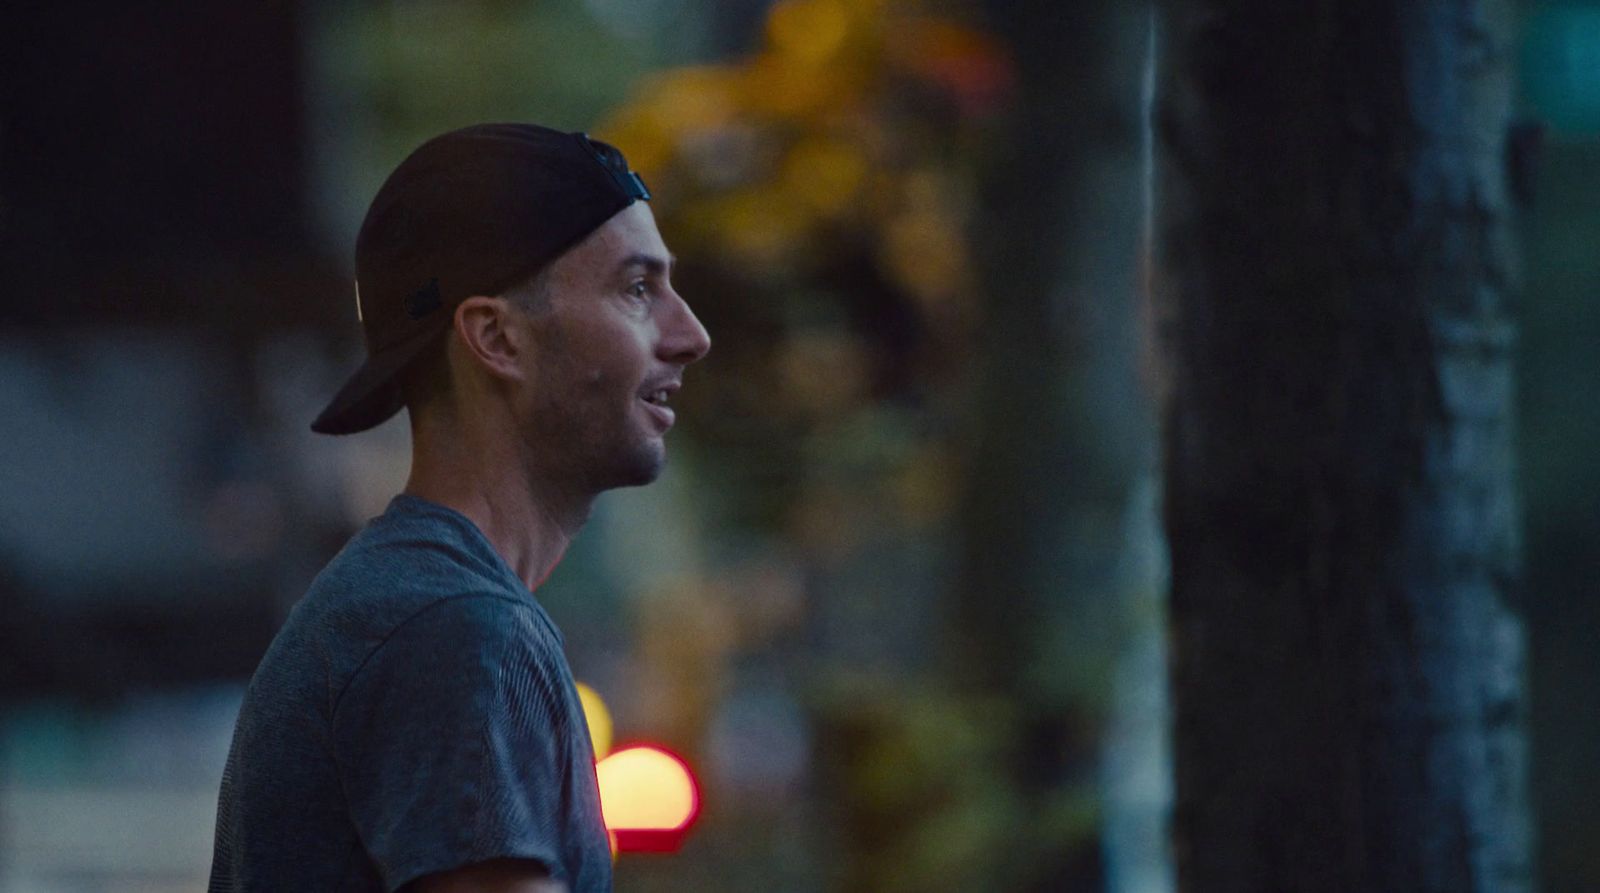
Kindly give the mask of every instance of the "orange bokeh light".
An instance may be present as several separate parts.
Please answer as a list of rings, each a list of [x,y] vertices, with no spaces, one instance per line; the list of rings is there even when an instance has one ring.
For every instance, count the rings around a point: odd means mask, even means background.
[[[698,814],[699,798],[696,781],[684,762],[674,755],[657,747],[642,745],[620,749],[596,764],[604,823],[616,838],[620,850],[674,850]]]

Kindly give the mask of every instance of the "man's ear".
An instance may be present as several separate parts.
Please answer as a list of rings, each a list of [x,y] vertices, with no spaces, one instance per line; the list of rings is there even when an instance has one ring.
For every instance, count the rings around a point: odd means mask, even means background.
[[[527,334],[517,318],[518,314],[506,299],[497,297],[473,296],[465,299],[454,311],[454,326],[468,357],[493,377],[521,380],[525,374],[520,364],[522,352],[528,349]]]

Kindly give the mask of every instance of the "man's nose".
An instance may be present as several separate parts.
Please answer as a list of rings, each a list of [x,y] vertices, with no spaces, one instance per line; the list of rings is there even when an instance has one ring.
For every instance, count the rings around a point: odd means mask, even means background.
[[[709,334],[682,297],[673,291],[673,316],[663,324],[660,351],[662,359],[682,365],[690,364],[704,357],[711,345]]]

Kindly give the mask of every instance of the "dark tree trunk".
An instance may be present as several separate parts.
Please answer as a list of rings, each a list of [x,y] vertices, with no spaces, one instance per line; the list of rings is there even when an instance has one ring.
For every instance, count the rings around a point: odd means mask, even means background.
[[[956,598],[956,670],[961,684],[1015,706],[1017,715],[1004,749],[1020,823],[985,884],[989,889],[1059,891],[1104,889],[1094,818],[1064,823],[1059,817],[1097,799],[1098,758],[1117,644],[1127,631],[1118,573],[1127,527],[1123,521],[1136,480],[1152,461],[1150,413],[1137,381],[1135,308],[1141,229],[1141,87],[1147,55],[1148,9],[1118,0],[1096,0],[1067,6],[1046,2],[989,3],[988,23],[1013,55],[1017,88],[984,165],[975,243],[986,303],[968,488],[963,507],[962,575]]]
[[[1523,635],[1516,605],[1517,550],[1511,443],[1512,262],[1503,153],[1512,60],[1509,0],[1168,1],[1160,41],[1162,325],[1172,390],[1165,411],[1166,521],[1172,560],[1171,604],[1178,882],[1185,893],[1272,891],[1524,891],[1532,888],[1523,776]]]

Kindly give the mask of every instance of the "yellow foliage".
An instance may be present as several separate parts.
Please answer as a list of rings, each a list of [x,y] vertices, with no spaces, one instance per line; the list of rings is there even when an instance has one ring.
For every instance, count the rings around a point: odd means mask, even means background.
[[[914,295],[936,302],[961,300],[968,290],[966,245],[963,235],[954,228],[950,220],[926,209],[918,209],[896,217],[887,224],[882,245],[882,260],[886,269]]]
[[[820,418],[836,417],[861,399],[867,385],[868,359],[867,350],[858,338],[842,330],[817,330],[798,333],[785,341],[781,348],[777,362],[785,398],[798,405],[799,409]]]
[[[828,111],[852,104],[865,83],[865,76],[845,64],[816,68],[798,65],[779,54],[768,52],[755,57],[746,64],[743,96],[749,113],[758,117],[805,122]]]
[[[654,78],[598,132],[621,147],[660,197],[655,210],[671,243],[715,284],[711,294],[736,303],[734,287],[752,284],[782,304],[753,313],[772,322],[755,341],[745,341],[728,395],[755,394],[733,402],[805,430],[861,414],[887,378],[893,387],[921,387],[928,380],[905,373],[928,362],[925,350],[970,342],[976,302],[969,246],[972,124],[1009,71],[1003,51],[983,33],[927,13],[930,0],[781,0],[770,9],[762,45],[737,63],[680,69]],[[880,474],[879,503],[906,524],[936,523],[954,504],[951,463],[933,458],[902,470],[902,452],[862,462]],[[849,544],[866,492],[817,489],[799,497],[785,517],[797,541],[820,554]],[[890,363],[875,363],[873,352],[887,348]]]
[[[928,189],[949,190],[962,178],[951,121],[927,118],[921,94],[906,88],[917,82],[949,96],[955,114],[965,114],[1006,79],[1007,61],[997,44],[979,31],[924,13],[916,0],[782,0],[769,11],[763,47],[739,64],[683,68],[655,78],[600,131],[621,146],[676,214],[662,224],[690,244],[715,248],[719,256],[763,276],[804,266],[823,227],[873,251],[884,276],[902,287],[937,326],[964,323],[971,288],[964,205],[947,195],[927,197]]]
[[[836,215],[846,210],[856,197],[868,172],[867,160],[859,149],[841,140],[815,136],[802,139],[784,158],[782,174],[783,188],[798,200],[810,206],[821,215]]]
[[[771,47],[786,60],[805,66],[818,67],[834,59],[844,47],[851,26],[849,10],[841,0],[784,0],[771,7],[767,24],[767,37]]]
[[[748,188],[707,202],[711,215],[709,221],[716,233],[721,247],[735,257],[756,268],[783,265],[809,223],[804,207],[791,201],[782,200],[774,193]]]
[[[698,66],[675,69],[660,76],[653,86],[657,104],[670,111],[670,125],[679,132],[708,129],[726,124],[736,113],[740,83],[737,71],[719,66]]]
[[[617,110],[599,130],[604,138],[623,147],[633,167],[648,179],[660,173],[693,135],[723,127],[737,116],[741,102],[742,78],[737,70],[716,66],[696,66],[671,70],[651,78],[642,89],[640,99]]]

